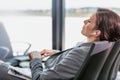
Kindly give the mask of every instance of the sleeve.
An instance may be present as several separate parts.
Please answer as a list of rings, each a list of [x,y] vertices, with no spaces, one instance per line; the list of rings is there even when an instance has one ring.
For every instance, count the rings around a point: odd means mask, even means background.
[[[33,60],[30,62],[30,66],[32,73],[32,80],[53,80],[64,79],[64,80],[73,78],[81,66],[88,52],[86,51],[89,51],[88,48],[84,47],[86,48],[82,48],[78,47],[79,48],[74,49],[69,52],[69,54],[68,54],[57,64],[53,67],[49,69],[47,69],[43,71],[42,65],[42,61],[38,59]]]
[[[32,74],[32,80],[40,80],[40,75],[43,71],[42,62],[40,59],[33,59],[33,61],[32,59],[30,63],[30,67]]]
[[[56,53],[60,52],[60,50],[55,50]]]

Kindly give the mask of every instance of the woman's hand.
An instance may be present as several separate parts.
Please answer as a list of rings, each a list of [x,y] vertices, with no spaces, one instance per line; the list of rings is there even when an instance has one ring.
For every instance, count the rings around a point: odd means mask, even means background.
[[[33,52],[28,53],[30,60],[37,58],[40,59],[42,58],[40,52],[35,51],[31,51]]]
[[[4,63],[4,61],[0,60],[0,65]]]
[[[41,51],[40,54],[45,57],[50,56],[56,53],[57,52],[59,51],[55,50],[51,50],[45,49]]]

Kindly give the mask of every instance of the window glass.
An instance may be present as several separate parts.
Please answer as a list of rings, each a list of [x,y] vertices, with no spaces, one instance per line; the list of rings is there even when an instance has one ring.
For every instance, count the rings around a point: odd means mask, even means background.
[[[3,24],[7,31],[10,38],[11,42],[15,43],[18,42],[26,42],[31,43],[32,47],[31,46],[30,50],[40,50],[44,48],[51,48],[52,46],[52,22],[51,13],[52,1],[50,0],[0,0],[0,22]]]
[[[73,46],[78,42],[84,42],[86,41],[86,37],[85,37],[81,34],[81,30],[83,26],[84,23],[82,22],[86,19],[89,18],[94,11],[97,11],[95,10],[99,7],[105,8],[109,8],[113,10],[119,14],[120,14],[120,7],[119,3],[120,1],[118,0],[65,0],[66,15],[65,18],[65,48],[68,48]]]

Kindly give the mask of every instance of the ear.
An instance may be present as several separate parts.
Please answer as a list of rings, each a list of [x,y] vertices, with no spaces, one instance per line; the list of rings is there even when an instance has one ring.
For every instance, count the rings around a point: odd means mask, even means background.
[[[100,36],[101,35],[101,31],[99,30],[95,30],[96,34],[96,36]]]

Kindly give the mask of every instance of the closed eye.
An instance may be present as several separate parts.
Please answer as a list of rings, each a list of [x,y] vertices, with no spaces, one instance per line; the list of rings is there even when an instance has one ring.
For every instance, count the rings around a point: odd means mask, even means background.
[[[88,20],[89,23],[91,23],[91,20]]]

